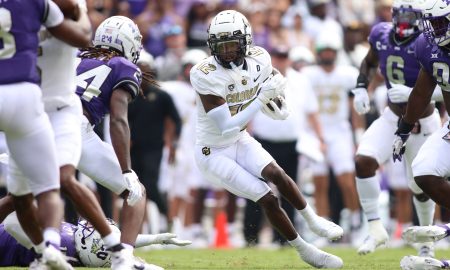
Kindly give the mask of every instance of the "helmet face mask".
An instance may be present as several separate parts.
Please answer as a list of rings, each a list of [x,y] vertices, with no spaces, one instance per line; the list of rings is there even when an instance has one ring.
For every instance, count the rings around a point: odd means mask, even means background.
[[[134,63],[137,63],[142,46],[142,37],[136,24],[129,18],[122,16],[112,16],[102,22],[96,31],[93,42],[93,46],[97,47],[115,50],[121,53],[125,58]]]
[[[393,8],[392,15],[392,19],[394,26],[396,34],[401,38],[405,38],[419,33],[421,28],[419,28],[421,15],[420,11],[415,10],[411,8],[405,8],[401,7],[399,8]]]
[[[245,56],[245,46],[246,46],[245,42],[242,37],[237,39],[233,38],[230,39],[226,38],[225,39],[211,40],[210,44],[212,44],[210,48],[212,53],[216,58],[220,64],[227,66],[232,62],[237,66],[241,65]]]
[[[427,1],[423,8],[422,13],[423,16],[422,21],[422,26],[424,31],[424,35],[430,43],[435,45],[442,46],[447,46],[450,42],[450,1],[446,0],[435,0],[431,1]]]
[[[443,17],[436,17],[428,18],[423,21],[423,26],[425,31],[425,35],[431,43],[434,43],[440,46],[446,46],[450,41],[450,32],[449,25],[450,21],[448,17],[450,16],[450,15]]]
[[[208,37],[207,44],[211,51],[211,53],[219,64],[226,68],[232,68],[232,65],[238,66],[242,64],[252,42],[251,28],[246,18],[239,12],[232,10],[227,10],[219,13],[213,18],[208,30]]]

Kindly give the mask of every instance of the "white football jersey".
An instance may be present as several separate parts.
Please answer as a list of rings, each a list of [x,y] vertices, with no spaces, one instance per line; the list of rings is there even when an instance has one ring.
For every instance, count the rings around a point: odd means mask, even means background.
[[[51,110],[70,104],[74,96],[76,85],[75,81],[76,73],[76,69],[79,59],[76,58],[77,48],[71,46],[54,37],[43,27],[42,27],[39,35],[40,39],[38,55],[38,65],[41,77],[41,87],[46,111]],[[86,4],[85,0],[78,0],[81,9],[86,9]]]
[[[317,98],[319,105],[320,122],[324,128],[340,125],[343,123],[349,123],[350,110],[349,97],[349,92],[354,86],[359,73],[357,69],[351,66],[338,66],[330,73],[325,72],[321,67],[316,65],[303,68],[301,72],[308,77]]]
[[[270,56],[266,50],[260,47],[255,46],[250,48],[249,55],[245,57],[245,62],[241,68],[227,69],[223,67],[211,56],[195,66],[191,70],[190,77],[191,83],[198,94],[207,95],[213,95],[221,97],[226,101],[232,116],[245,109],[255,98],[264,81],[268,78],[272,71],[272,68]],[[197,94],[197,112],[196,143],[201,145],[214,146],[222,146],[229,145],[235,142],[242,136],[242,132],[236,135],[223,136],[220,130],[213,121],[207,116],[199,96]]]

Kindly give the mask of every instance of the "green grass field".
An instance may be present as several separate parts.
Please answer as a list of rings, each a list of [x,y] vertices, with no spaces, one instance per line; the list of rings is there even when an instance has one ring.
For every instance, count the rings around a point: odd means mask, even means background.
[[[278,250],[244,249],[224,250],[163,250],[141,253],[140,256],[148,261],[164,267],[167,269],[193,269],[197,270],[210,269],[228,269],[232,270],[259,269],[315,269],[300,260],[296,252],[291,247]],[[417,253],[413,248],[393,249],[380,249],[376,253],[363,256],[357,254],[355,249],[347,248],[331,248],[325,250],[341,257],[344,261],[344,269],[353,269],[355,270],[368,269],[374,270],[400,269],[399,262],[403,256]],[[450,251],[438,251],[435,257],[439,258],[450,257]]]
[[[287,248],[276,250],[271,250],[251,249],[246,249],[214,250],[213,249],[203,250],[176,249],[168,250],[160,250],[141,252],[137,252],[137,255],[151,263],[159,265],[168,270],[210,270],[227,269],[231,270],[262,269],[280,270],[285,269],[314,269],[301,261],[294,250],[291,248]],[[376,253],[364,256],[357,255],[355,249],[345,248],[330,248],[325,250],[341,257],[344,261],[344,269],[360,270],[362,269],[379,270],[400,269],[399,264],[401,258],[406,255],[415,254],[415,250],[411,248],[393,249],[380,249]],[[437,251],[436,258],[450,258],[450,251]],[[21,268],[9,268],[3,269],[19,269]]]
[[[296,252],[291,248],[283,248],[285,249],[273,250],[249,249],[219,250],[163,250],[140,253],[140,256],[148,261],[164,267],[167,269],[193,269],[197,270],[210,269],[228,269],[232,270],[259,269],[315,269],[300,260]],[[344,269],[350,269],[354,270],[369,269],[374,270],[400,269],[399,264],[402,257],[406,255],[416,254],[415,250],[411,248],[395,249],[381,249],[374,253],[364,256],[359,256],[355,249],[347,248],[331,248],[325,250],[341,257],[344,261]],[[436,258],[450,258],[450,251],[437,251]]]

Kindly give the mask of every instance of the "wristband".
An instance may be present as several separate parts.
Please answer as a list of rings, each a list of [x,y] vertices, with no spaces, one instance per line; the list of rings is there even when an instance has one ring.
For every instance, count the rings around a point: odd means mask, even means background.
[[[363,88],[367,89],[368,85],[368,80],[366,76],[367,75],[365,75],[361,73],[358,76],[357,81],[356,88]]]
[[[415,125],[416,124],[411,124],[404,121],[402,117],[399,122],[397,132],[395,133],[402,134],[407,134],[411,132]]]
[[[130,169],[126,169],[128,170],[123,170],[122,173],[123,174],[127,173],[131,173],[133,171]]]

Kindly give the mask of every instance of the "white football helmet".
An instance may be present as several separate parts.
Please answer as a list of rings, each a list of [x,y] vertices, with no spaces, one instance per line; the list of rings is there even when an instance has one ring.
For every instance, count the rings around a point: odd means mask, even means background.
[[[97,47],[116,50],[120,52],[125,58],[134,63],[137,63],[142,46],[142,35],[141,35],[137,25],[129,18],[122,16],[112,16],[103,21],[96,30],[95,36],[92,44]]]
[[[308,64],[313,64],[315,61],[315,57],[311,50],[304,46],[295,46],[290,49],[288,55],[289,59],[293,62],[302,62]]]
[[[75,248],[78,254],[80,260],[85,267],[109,267],[111,264],[111,252],[107,250],[104,245],[103,241],[98,231],[87,221],[81,218],[78,222],[76,231],[75,232]],[[108,219],[112,232],[120,234],[120,231],[117,226],[113,221]]]
[[[321,32],[317,38],[315,45],[316,51],[319,52],[325,49],[331,49],[337,51],[341,50],[343,46],[343,41],[341,36],[335,33],[332,33],[328,31],[321,31]]]
[[[188,64],[195,65],[198,63],[199,63],[209,56],[207,55],[208,54],[204,51],[200,49],[190,49],[184,53],[181,59],[181,63],[183,66]]]
[[[143,50],[145,49],[141,50],[137,63],[147,65],[150,69],[154,70],[156,68],[155,65],[155,61],[153,56],[145,50]]]
[[[417,34],[421,31],[420,27],[421,8],[425,0],[394,0],[392,7],[392,21],[394,25],[394,29],[396,34],[401,38],[408,37]]]
[[[424,34],[430,43],[440,46],[444,46],[450,43],[450,29],[449,25],[450,21],[450,0],[427,0],[422,6],[422,18]]]
[[[226,68],[232,68],[231,62],[232,63],[237,66],[242,64],[245,56],[249,53],[249,49],[252,42],[252,33],[250,24],[245,16],[238,12],[233,10],[226,10],[217,14],[212,20],[209,26],[207,44],[211,51],[211,53],[219,64]]]

